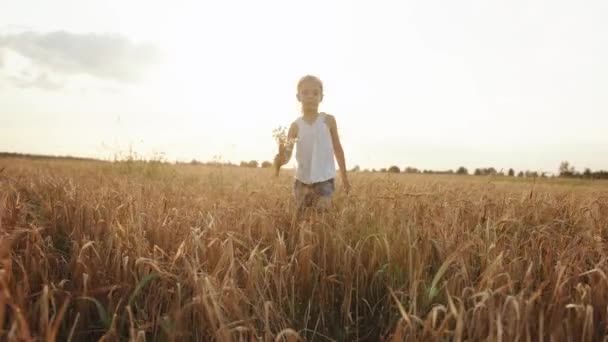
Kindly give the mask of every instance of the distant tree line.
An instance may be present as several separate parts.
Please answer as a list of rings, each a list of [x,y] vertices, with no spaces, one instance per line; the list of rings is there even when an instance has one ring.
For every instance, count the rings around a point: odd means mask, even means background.
[[[455,170],[436,170],[420,169],[410,166],[400,169],[397,165],[393,165],[387,168],[373,169],[364,169],[363,172],[399,173],[414,174],[450,174],[459,175],[490,176],[500,176],[525,178],[548,177],[551,175],[547,172],[524,170],[517,172],[512,168],[509,168],[506,172],[497,170],[493,167],[479,168],[474,169],[472,173],[465,167],[461,166]],[[593,171],[589,168],[585,168],[583,172],[579,172],[568,161],[563,161],[560,165],[558,170],[557,177],[566,178],[599,179],[608,179],[608,171],[603,170]],[[355,166],[350,172],[356,172],[360,171],[360,166]],[[552,175],[554,178],[556,175]]]
[[[231,162],[226,162],[217,160],[204,162],[194,159],[188,163],[191,165],[199,165],[217,167],[221,166],[224,167],[234,167],[257,168],[259,167],[264,168],[268,168],[272,166],[272,162],[268,161],[259,162],[255,160],[245,161],[241,161],[238,165]]]
[[[604,170],[593,171],[589,168],[585,168],[583,172],[578,172],[574,166],[567,161],[561,161],[559,168],[559,177],[568,178],[596,179],[608,179],[608,171]]]
[[[392,165],[386,168],[372,169],[362,169],[357,165],[350,169],[350,172],[385,173],[424,174],[449,175],[497,176],[525,178],[550,177],[592,179],[608,179],[608,171],[603,170],[593,171],[586,167],[583,172],[579,172],[568,161],[563,161],[559,166],[557,175],[539,171],[523,170],[516,172],[512,167],[505,171],[492,167],[474,168],[471,173],[466,167],[461,166],[454,170],[453,169],[443,170],[421,169],[411,166],[407,166],[402,169],[396,165]],[[194,159],[188,164],[195,165],[233,167],[258,168],[268,168],[272,167],[272,162],[268,161],[264,161],[260,162],[255,160],[246,161],[242,161],[238,164],[223,161],[215,157],[213,161],[202,162]],[[7,154],[0,153],[0,157]]]
[[[350,172],[393,173],[420,174],[455,175],[494,176],[526,178],[549,177],[549,173],[529,170],[523,170],[516,172],[512,167],[505,171],[497,169],[493,167],[476,168],[470,172],[466,167],[461,166],[456,169],[441,170],[421,169],[410,166],[405,167],[402,169],[396,165],[392,165],[386,168],[372,169],[362,169],[357,165],[350,169]],[[586,167],[583,172],[578,172],[568,161],[563,161],[559,167],[557,177],[568,178],[597,179],[608,179],[608,171],[601,170],[597,171],[593,171]],[[255,160],[247,161],[241,161],[239,165],[228,162],[223,162],[216,160],[209,162],[200,162],[194,159],[189,163],[193,165],[242,167],[251,168],[259,168],[257,167],[267,168],[272,167],[272,163],[268,161],[259,162]],[[550,176],[555,178],[555,175]]]
[[[461,166],[456,169],[440,170],[424,169],[408,166],[402,169],[396,165],[392,165],[386,168],[372,169],[362,169],[357,165],[350,169],[350,172],[385,173],[425,174],[446,175],[462,175],[485,176],[499,176],[525,178],[550,177],[549,173],[529,170],[523,170],[516,172],[512,167],[505,171],[492,167],[474,168],[471,173],[466,167]],[[567,162],[562,162],[559,167],[558,177],[569,178],[608,179],[608,171],[599,170],[594,172],[587,168],[582,173],[576,171],[574,167]],[[194,159],[189,163],[194,165],[240,167],[249,168],[267,168],[272,167],[272,163],[268,161],[259,162],[255,160],[247,161],[242,161],[238,164],[216,160],[208,162],[200,162]]]
[[[454,170],[451,169],[443,170],[419,169],[411,166],[404,167],[403,169],[396,165],[392,165],[387,168],[373,169],[362,169],[357,164],[349,172],[368,172],[391,173],[422,174],[466,175],[483,176],[500,176],[526,178],[549,177],[548,173],[528,170],[516,172],[512,167],[505,172],[502,170],[497,170],[493,167],[475,168],[471,173],[466,167],[461,166]],[[590,168],[586,168],[581,172],[577,171],[576,168],[567,161],[562,161],[559,166],[557,176],[561,178],[598,179],[608,179],[608,170],[603,170],[592,171]],[[238,164],[227,161],[223,161],[220,156],[215,156],[212,161],[200,161],[193,159],[189,162],[180,162],[176,161],[176,164],[184,164],[220,167],[270,168],[273,164],[269,161],[264,161],[260,162],[255,160],[246,161],[242,161]],[[20,153],[0,152],[0,158],[54,159],[76,160],[83,161],[102,161],[98,159],[78,157],[29,154]]]
[[[68,155],[64,156],[47,155],[33,154],[20,153],[4,152],[0,152],[0,158],[19,158],[35,160],[45,160],[60,159],[64,160],[83,161],[102,161],[97,159],[92,158],[80,157],[76,157]]]
[[[366,169],[362,172],[382,172],[395,173],[418,174],[435,174],[458,175],[490,176],[522,177],[547,177],[547,173],[542,173],[535,171],[521,171],[516,174],[515,170],[511,168],[505,172],[501,170],[499,171],[493,167],[481,168],[477,168],[470,172],[466,167],[461,166],[455,170],[451,169],[445,170],[440,170],[420,169],[410,166],[406,167],[401,170],[398,166],[393,165],[388,168],[374,169]],[[359,171],[359,167],[357,167],[350,171]]]

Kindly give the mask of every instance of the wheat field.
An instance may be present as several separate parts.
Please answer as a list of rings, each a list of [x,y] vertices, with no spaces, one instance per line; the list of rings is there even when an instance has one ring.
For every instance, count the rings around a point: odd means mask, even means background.
[[[608,335],[608,268],[606,250],[608,223],[608,183],[599,181],[565,181],[556,179],[356,173],[350,174],[353,190],[349,196],[338,190],[332,212],[293,223],[292,174],[283,170],[277,179],[270,169],[177,165],[131,161],[122,163],[1,159],[0,182],[0,340],[47,341],[387,341],[597,341]]]

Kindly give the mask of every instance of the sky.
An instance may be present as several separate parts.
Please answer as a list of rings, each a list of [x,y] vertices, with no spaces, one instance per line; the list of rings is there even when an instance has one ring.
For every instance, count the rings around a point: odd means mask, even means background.
[[[519,0],[405,1],[310,0],[208,1],[72,0],[0,1],[0,151],[80,156],[112,159],[133,152],[144,158],[163,157],[169,160],[272,160],[277,148],[271,133],[278,126],[286,127],[301,114],[295,96],[297,79],[306,74],[318,75],[324,82],[325,96],[321,110],[335,115],[348,167],[379,168],[393,165],[426,169],[455,169],[460,166],[556,172],[560,162],[565,159],[578,168],[608,169],[608,1]]]

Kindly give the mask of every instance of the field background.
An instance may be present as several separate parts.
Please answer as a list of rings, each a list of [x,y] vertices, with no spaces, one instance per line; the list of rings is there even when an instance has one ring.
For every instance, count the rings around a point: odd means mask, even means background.
[[[310,341],[449,340],[539,341],[539,337],[577,341],[602,340],[608,333],[608,270],[606,251],[608,232],[608,185],[606,181],[370,173],[351,173],[352,192],[348,197],[338,188],[331,214],[293,226],[292,175],[285,171],[276,179],[272,170],[231,167],[213,167],[136,162],[53,161],[1,158],[0,164],[0,240],[0,340],[108,340],[157,341],[306,340]]]

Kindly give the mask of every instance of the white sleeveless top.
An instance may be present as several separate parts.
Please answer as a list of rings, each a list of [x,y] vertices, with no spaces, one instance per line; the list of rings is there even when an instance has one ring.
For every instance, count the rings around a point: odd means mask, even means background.
[[[297,166],[295,178],[302,182],[308,184],[325,181],[336,177],[336,171],[333,146],[329,127],[325,122],[327,115],[320,112],[315,122],[309,124],[301,118],[296,121],[298,128],[296,147],[296,156]]]

